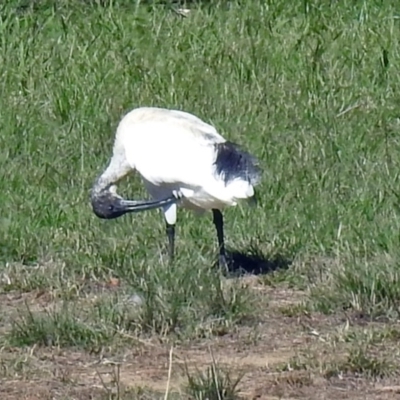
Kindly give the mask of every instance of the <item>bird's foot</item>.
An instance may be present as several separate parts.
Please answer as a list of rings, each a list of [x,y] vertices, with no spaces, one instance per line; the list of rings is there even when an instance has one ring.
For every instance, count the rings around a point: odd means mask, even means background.
[[[229,267],[226,255],[219,255],[218,264],[219,262],[219,267],[224,270],[226,271],[224,272],[229,272]]]

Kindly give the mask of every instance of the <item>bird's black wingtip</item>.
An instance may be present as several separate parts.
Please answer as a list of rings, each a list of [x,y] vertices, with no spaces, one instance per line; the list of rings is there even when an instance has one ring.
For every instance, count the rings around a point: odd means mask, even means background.
[[[235,179],[243,179],[255,186],[261,180],[261,170],[257,158],[240,148],[237,144],[227,141],[225,142],[216,144],[216,159],[215,161],[216,173],[222,177],[226,183]]]

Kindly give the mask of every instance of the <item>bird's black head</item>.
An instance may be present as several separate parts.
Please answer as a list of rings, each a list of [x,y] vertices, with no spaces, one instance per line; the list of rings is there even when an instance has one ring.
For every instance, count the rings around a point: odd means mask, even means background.
[[[129,211],[123,203],[124,200],[110,191],[108,190],[104,190],[99,193],[92,193],[91,198],[91,202],[94,214],[98,217],[102,219],[114,219],[119,217],[125,214]]]

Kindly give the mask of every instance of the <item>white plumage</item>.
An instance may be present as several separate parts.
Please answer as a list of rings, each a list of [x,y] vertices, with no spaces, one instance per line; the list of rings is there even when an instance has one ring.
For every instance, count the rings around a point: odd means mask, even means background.
[[[259,182],[260,174],[256,160],[249,154],[239,149],[237,145],[227,141],[211,126],[192,114],[181,111],[158,108],[143,107],[135,109],[125,115],[118,125],[114,145],[112,158],[106,170],[97,180],[92,191],[92,203],[94,211],[100,218],[115,218],[125,213],[162,206],[165,216],[170,246],[170,255],[172,260],[174,249],[174,228],[177,217],[177,205],[200,212],[213,209],[220,245],[220,262],[226,263],[223,241],[222,220],[221,210],[227,206],[235,206],[239,200],[254,197],[254,186]],[[126,201],[117,196],[115,184],[126,175],[136,170],[143,179],[144,184],[154,201],[150,202],[132,202]]]

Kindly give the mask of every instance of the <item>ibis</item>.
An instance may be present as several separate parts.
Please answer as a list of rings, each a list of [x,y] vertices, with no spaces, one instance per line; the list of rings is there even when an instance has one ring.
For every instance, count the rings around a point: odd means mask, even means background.
[[[227,259],[224,241],[223,210],[229,206],[236,206],[240,200],[255,200],[255,186],[261,181],[261,170],[257,159],[238,145],[227,140],[217,132],[216,128],[194,115],[183,111],[153,107],[140,107],[128,112],[121,120],[117,126],[112,156],[105,171],[96,179],[91,191],[91,203],[94,214],[99,218],[108,219],[118,218],[125,214],[158,208],[162,209],[165,220],[170,262],[174,260],[175,246],[175,230],[178,206],[200,213],[211,210],[217,235],[219,254],[219,265],[227,267]],[[152,200],[126,200],[117,194],[117,184],[122,178],[135,171],[139,174]]]

